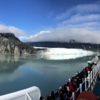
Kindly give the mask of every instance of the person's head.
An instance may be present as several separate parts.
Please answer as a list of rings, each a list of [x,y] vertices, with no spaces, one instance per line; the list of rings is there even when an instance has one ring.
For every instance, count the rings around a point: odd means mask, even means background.
[[[63,87],[59,87],[59,90],[63,89],[61,88]]]
[[[52,91],[51,93],[52,97],[54,95],[54,91]]]
[[[77,74],[79,74],[79,71],[77,71]]]
[[[67,87],[69,84],[69,82],[67,82]]]
[[[46,95],[46,99],[50,98],[49,97],[49,95]]]
[[[43,100],[43,97],[41,95],[40,100]]]

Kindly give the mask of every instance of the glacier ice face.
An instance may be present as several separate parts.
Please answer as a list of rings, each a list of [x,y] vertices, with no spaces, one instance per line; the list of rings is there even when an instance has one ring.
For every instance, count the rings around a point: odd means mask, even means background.
[[[92,54],[94,52],[84,50],[82,49],[73,49],[59,48],[47,48],[47,51],[43,53],[48,54]]]
[[[60,60],[69,59],[73,59],[86,56],[88,55],[92,55],[95,53],[91,51],[87,51],[82,49],[74,49],[60,48],[46,48],[46,50],[44,51],[42,50],[38,52],[38,53],[41,58],[55,60]]]

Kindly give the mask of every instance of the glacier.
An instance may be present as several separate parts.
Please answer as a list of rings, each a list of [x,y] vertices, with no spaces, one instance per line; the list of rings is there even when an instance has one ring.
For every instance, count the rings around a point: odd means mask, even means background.
[[[39,47],[34,47],[37,48],[43,49],[45,50],[40,50],[37,52],[38,56],[38,57],[51,60],[58,60],[71,59],[75,59],[81,57],[92,55],[96,54],[94,53],[96,52],[89,51],[82,49],[77,49],[69,48],[71,49],[67,48],[53,48]]]

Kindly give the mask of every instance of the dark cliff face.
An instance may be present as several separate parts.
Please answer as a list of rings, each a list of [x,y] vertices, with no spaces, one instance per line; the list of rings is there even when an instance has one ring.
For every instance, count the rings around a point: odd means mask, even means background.
[[[14,34],[10,33],[0,33],[0,53],[4,53],[5,55],[5,53],[12,54],[30,54],[34,53],[35,49],[34,48],[23,43],[16,37],[15,36]]]
[[[8,38],[9,39],[13,39],[17,41],[21,41],[16,37],[15,36],[13,33],[0,33],[0,37]]]

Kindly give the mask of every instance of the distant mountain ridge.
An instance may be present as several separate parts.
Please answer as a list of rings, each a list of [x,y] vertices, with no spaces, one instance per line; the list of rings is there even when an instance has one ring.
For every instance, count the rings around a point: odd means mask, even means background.
[[[68,42],[53,42],[49,41],[35,42],[25,42],[27,45],[39,47],[45,47],[56,48],[60,48],[58,47],[63,48],[77,48],[89,50],[96,50],[100,48],[100,44],[97,44],[85,43],[76,42],[75,40],[71,40]]]
[[[34,53],[35,49],[32,47],[28,45],[27,45],[19,40],[13,33],[0,33],[0,53],[4,53],[5,55],[5,53],[10,54],[29,54]]]

